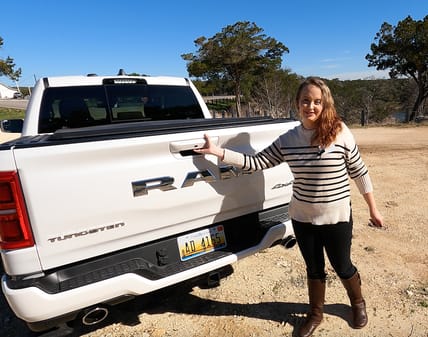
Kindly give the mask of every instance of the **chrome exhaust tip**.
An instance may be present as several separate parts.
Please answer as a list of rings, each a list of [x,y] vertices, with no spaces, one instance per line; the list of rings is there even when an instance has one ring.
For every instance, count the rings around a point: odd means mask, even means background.
[[[296,238],[294,236],[290,235],[281,241],[281,245],[285,247],[283,248],[289,249],[295,246],[296,242]]]
[[[83,324],[87,326],[91,326],[99,323],[103,321],[108,316],[109,312],[107,308],[103,307],[90,307],[92,308],[85,309],[83,313],[82,322]]]

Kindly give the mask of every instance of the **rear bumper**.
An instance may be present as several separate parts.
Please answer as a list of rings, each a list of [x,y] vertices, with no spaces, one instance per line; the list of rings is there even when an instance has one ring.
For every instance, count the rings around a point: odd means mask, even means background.
[[[208,273],[234,263],[239,259],[249,256],[280,242],[285,238],[293,235],[291,222],[287,221],[273,226],[268,229],[260,242],[256,245],[236,253],[231,253],[209,262],[160,279],[152,280],[135,273],[127,273],[114,277],[68,290],[55,293],[49,293],[34,286],[17,289],[13,289],[8,286],[8,280],[7,276],[2,276],[2,290],[9,304],[16,316],[27,322],[35,322],[44,321],[75,312],[99,303],[107,303],[113,299],[129,295],[136,296],[144,294],[182,282]]]
[[[118,276],[63,292],[52,294],[47,293],[36,287],[31,287],[19,289],[12,289],[8,287],[5,275],[2,278],[2,290],[12,310],[16,316],[27,322],[36,322],[43,321],[65,315],[91,306],[98,303],[105,303],[111,300],[128,295],[135,296],[147,293],[199,276],[226,265],[234,263],[237,259],[237,255],[230,255],[219,260],[159,280],[153,281],[133,273],[129,273]]]

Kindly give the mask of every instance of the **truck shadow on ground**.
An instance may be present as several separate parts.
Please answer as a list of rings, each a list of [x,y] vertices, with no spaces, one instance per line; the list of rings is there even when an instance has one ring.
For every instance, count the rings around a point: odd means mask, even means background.
[[[224,316],[240,316],[277,322],[284,325],[288,324],[293,327],[293,336],[297,336],[297,328],[305,321],[305,315],[309,309],[308,304],[288,302],[265,302],[246,304],[248,303],[233,303],[201,298],[193,294],[185,285],[173,287],[138,297],[131,301],[115,306],[112,310],[109,322],[105,322],[105,325],[117,323],[129,326],[133,326],[144,324],[138,316],[144,313],[151,315],[157,314],[172,313],[215,317]],[[335,316],[339,317],[345,321],[351,326],[351,306],[343,304],[327,304],[324,309],[325,315]],[[85,333],[89,333],[90,330],[75,328],[76,336]],[[95,330],[101,327],[99,326],[93,329]]]
[[[136,326],[144,323],[138,317],[143,314],[153,315],[157,314],[172,313],[215,317],[226,316],[237,316],[253,318],[276,322],[284,325],[288,324],[293,327],[292,336],[296,336],[298,327],[302,324],[309,309],[308,305],[303,303],[283,302],[238,303],[226,302],[202,298],[191,293],[194,286],[184,283],[148,294],[139,296],[134,299],[112,307],[109,315],[105,321],[93,326],[84,326],[78,318],[63,329],[41,333],[30,332],[22,321],[13,316],[6,303],[2,303],[2,310],[8,318],[2,322],[1,327],[6,337],[18,336],[27,337],[43,336],[47,337],[60,336],[79,336],[93,332],[113,324],[121,324],[127,326]],[[351,326],[351,307],[344,304],[326,304],[324,312],[328,315],[340,317]]]

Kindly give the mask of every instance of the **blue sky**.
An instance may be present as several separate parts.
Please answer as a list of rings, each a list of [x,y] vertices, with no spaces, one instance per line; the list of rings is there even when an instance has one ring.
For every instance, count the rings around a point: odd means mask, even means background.
[[[33,85],[36,78],[61,75],[75,75],[93,73],[104,75],[116,74],[120,67],[127,71],[155,75],[188,76],[185,62],[180,55],[197,51],[193,41],[200,36],[211,37],[228,25],[241,21],[253,22],[263,29],[264,34],[281,42],[291,51],[283,56],[283,66],[302,76],[314,75],[329,78],[353,79],[371,76],[387,77],[367,66],[365,55],[370,52],[370,46],[384,21],[394,25],[410,14],[414,20],[419,20],[428,14],[428,0],[365,0],[351,1],[341,0],[307,1],[268,0],[255,2],[236,0],[223,1],[183,0],[105,0],[101,1],[89,0],[22,0],[18,1],[4,1],[1,6],[0,35],[5,41],[0,51],[0,58],[12,57],[18,67],[22,67],[22,76],[19,82],[22,86]],[[0,77],[0,83],[14,84],[6,78]]]

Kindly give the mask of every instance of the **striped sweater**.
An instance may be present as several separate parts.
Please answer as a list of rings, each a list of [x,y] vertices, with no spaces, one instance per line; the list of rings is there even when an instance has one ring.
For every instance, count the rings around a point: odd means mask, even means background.
[[[361,194],[372,192],[372,185],[367,168],[362,160],[356,143],[352,134],[346,125],[342,123],[342,130],[333,143],[325,149],[310,145],[313,131],[305,129],[300,125],[280,136],[268,147],[254,155],[243,154],[225,148],[223,161],[246,170],[256,171],[272,167],[285,162],[289,165],[294,177],[293,188],[293,194],[289,209],[291,218],[302,222],[306,222],[318,225],[331,224],[349,220],[351,210],[350,201],[350,190],[349,177],[354,180]]]

